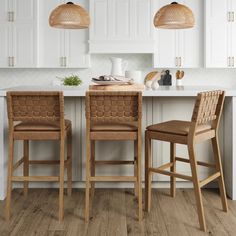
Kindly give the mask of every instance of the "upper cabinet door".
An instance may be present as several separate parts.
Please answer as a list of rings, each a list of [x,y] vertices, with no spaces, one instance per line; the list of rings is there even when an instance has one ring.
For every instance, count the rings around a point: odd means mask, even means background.
[[[9,19],[9,7],[10,1],[8,0],[1,0],[0,15],[0,58],[0,67],[3,68],[8,67],[9,65],[10,60],[9,60],[12,41],[12,37],[10,29],[10,25],[8,21]]]
[[[191,1],[193,0],[184,0],[183,3],[184,4],[190,8],[193,12],[195,19],[195,26],[192,28],[188,29],[178,30],[179,34],[178,43],[178,51],[179,63],[179,67],[190,68],[199,68],[203,66],[204,51],[203,44],[203,10],[202,12],[203,6],[203,2],[199,0]]]
[[[13,15],[14,21],[12,25],[13,44],[12,46],[13,56],[12,62],[15,67],[19,68],[23,68],[36,67],[37,65],[37,7],[37,0],[23,0],[19,1],[15,0],[13,2],[13,10],[14,14]]]
[[[91,66],[90,63],[90,56],[88,53],[88,39],[89,29],[73,30],[67,29],[69,30],[65,30],[65,48],[64,59],[65,67],[72,68],[87,68]],[[88,4],[87,0],[81,0],[77,2],[75,0],[74,3],[78,3],[79,4],[88,10]]]
[[[230,32],[230,36],[231,42],[230,40],[231,54],[229,55],[230,57],[230,66],[235,68],[236,66],[236,2],[235,0],[231,0],[230,11],[230,28],[231,26]]]
[[[111,2],[113,1],[103,0],[90,0],[90,13],[91,17],[90,36],[90,40],[105,40],[107,39],[109,34],[109,30],[108,23],[109,23],[108,18],[110,13],[109,8],[111,8]]]
[[[0,21],[0,35],[1,39],[0,52],[0,67],[15,67],[19,68],[36,67],[37,63],[37,55],[36,51],[37,47],[37,13],[37,0],[24,0],[20,1],[16,0],[8,0],[10,1],[1,0]]]
[[[154,28],[152,23],[153,19],[153,4],[154,0],[90,0],[90,13],[92,21],[90,29],[90,38],[89,42],[90,46],[89,48],[91,53],[152,53],[154,49],[154,43],[153,32]]]
[[[154,67],[159,68],[174,68],[178,66],[177,49],[177,38],[178,34],[176,30],[156,29],[156,47],[155,52],[153,56],[153,63]]]
[[[113,18],[112,16],[111,21],[109,18],[108,24],[110,24],[110,28],[111,32],[109,39],[120,40],[127,40],[131,39],[132,35],[131,36],[132,28],[133,26],[134,28],[134,20],[132,16],[131,18],[132,10],[132,6],[133,8],[132,4],[131,6],[132,0],[112,0],[112,8],[110,9],[112,13]]]
[[[229,4],[228,6],[229,0],[206,0],[205,3],[205,66],[211,68],[224,68],[228,67],[230,63],[229,59],[230,51],[230,36],[229,38],[230,30],[230,23],[228,18]]]
[[[38,34],[39,42],[39,62],[38,67],[50,68],[54,68],[63,67],[64,64],[63,57],[65,57],[65,49],[64,45],[65,37],[65,30],[50,27],[48,21],[50,14],[53,9],[59,5],[63,3],[63,1],[61,0],[49,0],[51,1],[44,0],[40,0],[39,5],[39,16],[38,20],[39,28],[39,36]]]
[[[155,28],[155,51],[153,57],[153,66],[157,68],[173,68],[178,67],[179,58],[177,58],[178,56],[178,31],[176,30],[163,29]],[[170,3],[169,2],[168,0],[159,0],[155,5],[155,12],[156,12],[162,7]]]

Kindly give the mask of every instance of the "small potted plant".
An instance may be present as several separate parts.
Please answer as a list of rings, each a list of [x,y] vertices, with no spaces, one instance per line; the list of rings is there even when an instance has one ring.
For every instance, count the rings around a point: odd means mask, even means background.
[[[60,78],[61,83],[59,83],[65,86],[80,86],[82,84],[82,80],[80,79],[78,75],[73,75],[72,73],[72,75],[64,77],[64,78],[57,77],[59,80]]]
[[[63,85],[68,86],[80,86],[82,84],[82,80],[78,77],[80,76],[75,75],[72,75],[64,77],[62,81],[63,81]]]

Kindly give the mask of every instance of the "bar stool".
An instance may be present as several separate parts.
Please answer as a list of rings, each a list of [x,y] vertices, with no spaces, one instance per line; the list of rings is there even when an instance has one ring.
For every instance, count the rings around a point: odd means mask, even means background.
[[[72,164],[71,160],[72,154],[71,127],[71,122],[64,119],[64,97],[62,92],[22,92],[17,91],[13,92],[7,92],[7,103],[9,127],[8,144],[8,178],[7,187],[6,212],[6,219],[9,220],[10,215],[12,184],[13,181],[22,182],[24,183],[24,195],[27,196],[28,192],[28,185],[29,181],[41,181],[59,182],[59,220],[62,221],[64,214],[64,169],[67,168],[67,191],[68,195],[71,195],[72,187]],[[58,140],[60,143],[60,160],[29,160],[29,140]],[[58,165],[59,163],[60,171],[59,176],[29,176],[29,166],[34,164],[39,165]],[[23,140],[23,157],[13,165],[14,153],[14,140]],[[23,176],[14,176],[13,173],[15,169],[21,165],[23,163]],[[67,137],[67,158],[65,161],[65,140]]]
[[[145,135],[145,189],[146,193],[145,200],[145,208],[149,213],[151,206],[151,178],[153,173],[157,173],[169,176],[171,177],[171,196],[175,198],[175,190],[176,178],[184,179],[193,182],[195,193],[199,221],[201,230],[206,231],[206,226],[203,208],[201,189],[204,186],[214,180],[218,180],[223,209],[226,213],[228,209],[226,195],[219,147],[218,134],[218,129],[225,96],[225,92],[221,91],[211,91],[207,92],[203,92],[198,94],[192,116],[191,122],[186,121],[174,120],[148,126]],[[151,163],[151,143],[152,139],[170,142],[170,156],[171,162],[163,165],[158,168],[154,168]],[[202,162],[196,160],[195,149],[195,144],[211,139],[213,149],[215,164]],[[176,161],[190,163],[192,176],[184,175],[176,172]],[[197,165],[211,168],[215,170],[214,173],[207,178],[202,180],[199,180],[197,169]],[[176,144],[184,144],[188,146],[189,159],[177,157],[175,152]],[[168,167],[171,171],[167,171]]]
[[[135,186],[135,191],[138,198],[138,217],[140,222],[142,218],[142,198],[141,175],[141,127],[142,105],[142,96],[141,92],[116,92],[90,91],[86,93],[86,185],[85,208],[85,221],[89,222],[90,196],[90,187],[91,189],[91,195],[93,195],[94,187],[94,183],[100,181],[104,182],[108,181],[129,182],[134,182]],[[115,161],[95,160],[95,141],[100,141],[103,140],[109,141],[134,140],[134,150],[135,156],[134,160],[118,161],[120,160]],[[134,165],[134,176],[95,176],[95,166],[99,164],[100,165]]]

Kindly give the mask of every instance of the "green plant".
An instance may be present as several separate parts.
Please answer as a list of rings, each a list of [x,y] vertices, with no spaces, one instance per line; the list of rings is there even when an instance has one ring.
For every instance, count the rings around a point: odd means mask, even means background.
[[[76,75],[70,75],[72,76],[67,76],[63,78],[63,85],[68,86],[78,86],[82,84],[82,80]]]

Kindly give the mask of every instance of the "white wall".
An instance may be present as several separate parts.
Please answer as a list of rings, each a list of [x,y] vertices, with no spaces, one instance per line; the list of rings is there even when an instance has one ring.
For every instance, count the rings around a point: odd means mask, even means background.
[[[23,85],[50,85],[53,79],[57,76],[62,77],[66,75],[74,74],[78,74],[82,79],[85,84],[89,84],[91,80],[91,77],[110,73],[111,65],[109,58],[111,56],[115,56],[124,58],[128,63],[128,67],[125,69],[132,70],[141,70],[143,73],[143,78],[149,72],[154,69],[151,67],[152,63],[152,55],[148,54],[128,54],[123,54],[119,55],[92,55],[92,68],[86,69],[0,69],[0,88],[10,87],[14,86]],[[185,71],[186,75],[183,84],[186,85],[216,85],[225,87],[229,87],[236,86],[236,69],[186,69]],[[171,72],[174,79],[176,70],[176,69],[172,69]]]

